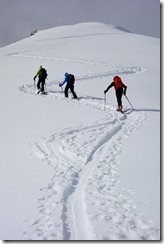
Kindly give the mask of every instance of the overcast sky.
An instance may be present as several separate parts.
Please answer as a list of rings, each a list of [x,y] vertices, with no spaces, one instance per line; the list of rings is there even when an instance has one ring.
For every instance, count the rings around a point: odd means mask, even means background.
[[[35,29],[41,30],[57,26],[73,24],[84,22],[101,22],[120,26],[134,33],[160,38],[160,0],[0,0],[0,46],[3,46],[19,40],[29,35]]]

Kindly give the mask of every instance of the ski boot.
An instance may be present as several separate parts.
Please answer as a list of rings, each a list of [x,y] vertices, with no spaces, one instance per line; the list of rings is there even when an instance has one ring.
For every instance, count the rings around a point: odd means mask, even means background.
[[[122,106],[117,106],[119,107],[115,110],[121,112],[122,112]]]

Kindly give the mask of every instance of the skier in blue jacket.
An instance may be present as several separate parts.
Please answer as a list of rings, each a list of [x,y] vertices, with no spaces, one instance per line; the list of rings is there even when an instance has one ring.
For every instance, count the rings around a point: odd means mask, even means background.
[[[65,97],[68,97],[68,90],[70,89],[75,100],[76,98],[77,100],[77,96],[74,90],[74,85],[75,79],[74,75],[70,74],[69,75],[66,71],[65,75],[64,80],[63,82],[59,84],[60,87],[64,85],[66,83],[67,83],[64,91],[65,95]]]

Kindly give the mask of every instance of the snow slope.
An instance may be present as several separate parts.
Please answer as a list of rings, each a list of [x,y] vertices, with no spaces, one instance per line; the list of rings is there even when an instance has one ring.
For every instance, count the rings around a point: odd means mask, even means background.
[[[0,181],[0,239],[5,240],[160,240],[160,234],[160,40],[127,32],[119,27],[97,23],[83,23],[75,25],[58,27],[41,31],[35,35],[1,49],[0,54],[1,67],[0,72],[2,93],[0,98],[1,114],[0,121],[1,125],[0,130],[1,137],[0,146],[1,161],[0,166],[1,177]],[[114,90],[109,90],[105,105],[103,92],[112,81],[114,75],[119,75],[128,87],[127,96],[135,109],[133,112],[127,100],[123,96],[123,105],[126,113],[122,114],[115,111],[117,105]],[[80,99],[72,101],[70,93],[68,99],[64,98],[63,92],[58,85],[62,80],[65,72],[74,73],[76,78],[75,90]],[[46,88],[48,92],[47,96],[37,95],[34,87],[33,78],[40,64],[48,70],[48,78]]]

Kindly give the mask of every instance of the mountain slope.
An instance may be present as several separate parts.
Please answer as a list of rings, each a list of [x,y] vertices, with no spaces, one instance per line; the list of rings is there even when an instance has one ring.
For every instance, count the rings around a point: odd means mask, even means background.
[[[0,51],[2,87],[3,91],[1,98],[1,143],[0,150],[2,161],[0,168],[2,174],[0,191],[2,198],[0,205],[1,226],[0,235],[1,239],[10,240],[134,240],[158,240],[160,224],[160,160],[159,143],[160,133],[159,129],[160,113],[160,59],[159,40],[126,32],[112,25],[107,25],[99,23],[83,23],[78,25],[58,27],[42,31],[31,37],[3,48]],[[123,104],[126,114],[121,114],[115,111],[117,104],[114,92],[111,88],[107,94],[106,105],[104,101],[104,91],[112,81],[114,75],[119,75],[128,87],[127,95],[136,111],[132,111],[129,103],[123,96]],[[64,98],[63,92],[58,85],[62,80],[65,72],[74,73],[76,78],[75,88],[80,100],[72,100],[70,93],[68,99]],[[49,93],[45,96],[36,95],[33,78],[40,64],[48,70],[48,78],[46,88]]]

